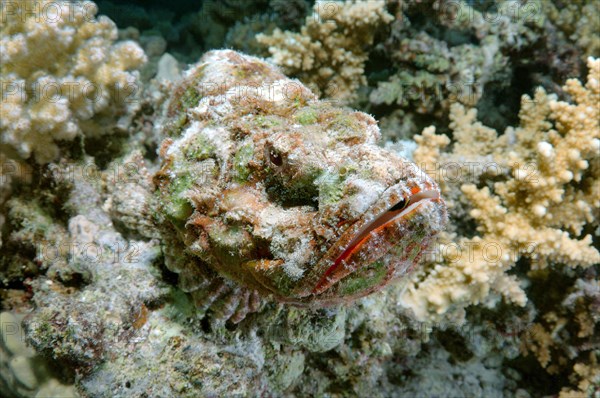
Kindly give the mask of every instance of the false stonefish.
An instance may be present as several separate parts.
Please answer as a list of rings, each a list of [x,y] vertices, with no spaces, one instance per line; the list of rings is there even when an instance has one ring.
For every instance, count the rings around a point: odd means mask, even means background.
[[[197,306],[204,310],[210,309],[214,317],[238,322],[257,309],[264,298],[315,308],[344,303],[369,294],[411,271],[432,239],[445,226],[446,209],[437,184],[413,163],[377,145],[380,134],[375,120],[367,114],[337,107],[319,99],[299,81],[290,79],[264,60],[227,50],[210,51],[186,73],[182,81],[172,92],[162,129],[167,137],[159,150],[163,167],[154,175],[160,223],[167,236],[165,247],[167,267],[179,274],[179,287],[190,293]]]

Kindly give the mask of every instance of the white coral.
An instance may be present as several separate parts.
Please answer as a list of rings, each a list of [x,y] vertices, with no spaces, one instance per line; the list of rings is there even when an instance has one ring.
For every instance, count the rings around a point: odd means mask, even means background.
[[[147,60],[142,49],[135,42],[124,42],[114,43],[117,37],[117,29],[113,22],[105,16],[95,17],[98,7],[92,2],[53,2],[49,0],[19,1],[3,3],[1,12],[3,23],[0,29],[0,85],[1,98],[0,117],[1,145],[3,149],[15,151],[23,158],[29,158],[33,152],[37,162],[44,163],[53,160],[59,155],[58,140],[70,141],[79,135],[95,135],[111,132],[111,127],[106,121],[123,110],[137,92],[138,73],[134,70]]]

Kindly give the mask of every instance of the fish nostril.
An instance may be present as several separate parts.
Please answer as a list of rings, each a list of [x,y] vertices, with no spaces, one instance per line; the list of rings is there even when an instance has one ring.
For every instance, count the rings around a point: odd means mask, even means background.
[[[406,198],[401,199],[401,200],[388,210],[389,211],[396,211],[404,209],[408,204],[408,202],[406,199]]]

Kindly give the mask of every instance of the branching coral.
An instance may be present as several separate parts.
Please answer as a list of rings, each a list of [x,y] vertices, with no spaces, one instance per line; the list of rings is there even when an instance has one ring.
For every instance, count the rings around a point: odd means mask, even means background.
[[[33,152],[38,163],[45,163],[56,158],[60,152],[56,140],[70,141],[79,135],[96,135],[110,133],[114,124],[114,119],[125,112],[127,106],[135,102],[137,72],[133,71],[145,61],[146,57],[139,45],[129,41],[115,43],[117,30],[113,22],[103,15],[95,19],[97,8],[93,2],[53,2],[49,0],[3,2],[1,11],[3,20],[0,35],[2,107],[0,106],[2,147],[15,151],[23,158],[29,158]]]
[[[526,297],[516,276],[506,274],[522,257],[530,260],[532,270],[563,264],[573,267],[588,267],[600,262],[600,254],[592,245],[591,235],[584,235],[584,228],[598,224],[594,214],[600,206],[599,162],[600,129],[598,104],[600,100],[600,60],[589,59],[590,72],[585,87],[576,79],[569,80],[563,88],[572,98],[573,103],[563,102],[539,89],[533,99],[523,96],[519,128],[509,128],[498,138],[495,132],[476,121],[476,112],[455,104],[451,109],[451,126],[456,142],[452,152],[440,153],[450,140],[435,134],[432,127],[416,138],[420,146],[415,153],[415,161],[427,170],[435,170],[454,215],[474,221],[478,226],[472,238],[449,231],[436,254],[440,257],[427,269],[419,274],[404,294],[403,301],[422,319],[435,318],[453,308],[460,309],[487,299],[491,292],[497,292],[516,304],[525,305]],[[456,178],[446,178],[449,165],[457,165],[463,173]]]
[[[370,95],[371,102],[375,104],[396,104],[405,109],[412,108],[418,113],[430,115],[441,110],[447,111],[450,103],[457,101],[468,106],[475,106],[482,96],[486,85],[491,82],[501,83],[510,81],[510,60],[506,50],[510,48],[513,52],[534,42],[538,38],[536,31],[543,19],[535,5],[521,5],[514,1],[499,1],[496,7],[481,11],[476,8],[474,2],[447,0],[402,2],[401,16],[392,25],[392,33],[383,44],[390,55],[396,71],[387,81],[382,81]],[[421,20],[424,13],[429,15],[424,29]]]
[[[545,311],[541,311],[522,340],[520,350],[523,355],[530,355],[536,358],[540,365],[549,374],[555,377],[561,373],[567,375],[571,383],[577,389],[563,388],[560,392],[560,397],[585,397],[592,396],[600,390],[600,372],[597,364],[598,348],[597,334],[600,327],[600,283],[597,278],[597,274],[592,267],[569,289],[569,294],[560,301],[556,302],[555,298],[561,294],[552,293],[548,288],[544,301],[551,301],[553,305],[546,305]],[[560,274],[541,275],[541,279],[549,279]],[[533,280],[539,279],[540,275],[534,275]]]
[[[563,388],[558,396],[561,398],[584,398],[597,395],[600,390],[600,369],[597,357],[590,353],[589,360],[589,364],[577,363],[573,368],[575,374],[574,378],[578,380],[577,385],[577,390],[573,390],[568,388]]]
[[[287,74],[297,77],[304,83],[317,90],[330,98],[349,100],[355,97],[359,86],[366,83],[364,75],[364,64],[368,57],[367,49],[372,44],[377,27],[389,23],[394,18],[385,11],[385,2],[381,0],[364,2],[358,1],[334,2],[316,2],[313,15],[308,17],[300,33],[296,33],[275,29],[272,35],[257,35],[258,42],[268,46],[274,63],[282,67]]]
[[[576,1],[566,4],[556,1],[545,1],[541,3],[548,17],[562,32],[566,36],[580,48],[584,56],[596,56],[600,55],[600,39],[597,34],[600,27],[600,18],[598,18],[598,11],[600,4],[599,0],[583,1]]]
[[[520,335],[522,358],[531,355],[548,374],[568,377],[577,390],[563,389],[560,394],[566,397],[588,396],[598,390],[597,343],[599,299],[597,277],[600,256],[590,234],[597,228],[600,202],[600,60],[589,58],[589,75],[585,86],[575,79],[568,80],[563,88],[571,102],[561,101],[539,88],[533,98],[522,96],[519,128],[508,127],[502,136],[476,120],[476,112],[457,104],[452,105],[450,127],[453,132],[454,144],[451,151],[443,152],[451,141],[444,135],[436,135],[432,126],[415,138],[419,146],[414,155],[415,161],[436,174],[448,203],[454,226],[447,231],[429,264],[417,274],[402,295],[401,302],[423,320],[458,319],[464,322],[465,308],[473,303],[496,307],[498,297],[536,312],[526,331]]]

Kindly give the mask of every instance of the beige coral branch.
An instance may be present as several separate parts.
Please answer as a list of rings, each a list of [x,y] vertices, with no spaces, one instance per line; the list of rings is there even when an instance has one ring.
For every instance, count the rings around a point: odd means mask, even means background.
[[[451,127],[455,141],[451,151],[442,152],[450,142],[446,136],[436,134],[432,126],[415,138],[419,146],[414,155],[415,161],[427,170],[438,170],[451,162],[463,165],[493,162],[494,167],[466,167],[461,179],[444,180],[444,173],[435,172],[455,221],[473,220],[477,225],[474,239],[447,232],[430,265],[417,273],[401,299],[421,320],[436,320],[443,316],[461,316],[466,306],[490,299],[493,292],[518,305],[524,305],[527,299],[517,277],[506,274],[520,258],[528,259],[531,269],[562,266],[585,267],[600,263],[600,253],[593,247],[591,236],[581,234],[585,226],[598,226],[597,214],[600,208],[600,107],[600,60],[590,59],[588,65],[590,71],[585,86],[575,79],[568,80],[563,89],[571,96],[572,102],[558,101],[554,95],[548,95],[541,89],[537,90],[533,99],[523,95],[519,127],[508,128],[502,136],[477,121],[475,110],[466,110],[458,103],[451,107]]]
[[[315,4],[313,14],[307,18],[301,32],[297,33],[275,29],[272,35],[259,34],[256,38],[258,42],[266,46],[271,54],[271,61],[283,68],[286,74],[297,77],[311,88],[329,98],[348,100],[355,98],[358,87],[366,82],[364,75],[364,64],[368,57],[367,48],[372,44],[376,30],[382,26],[391,22],[394,18],[385,10],[385,0],[357,1],[319,1]]]

